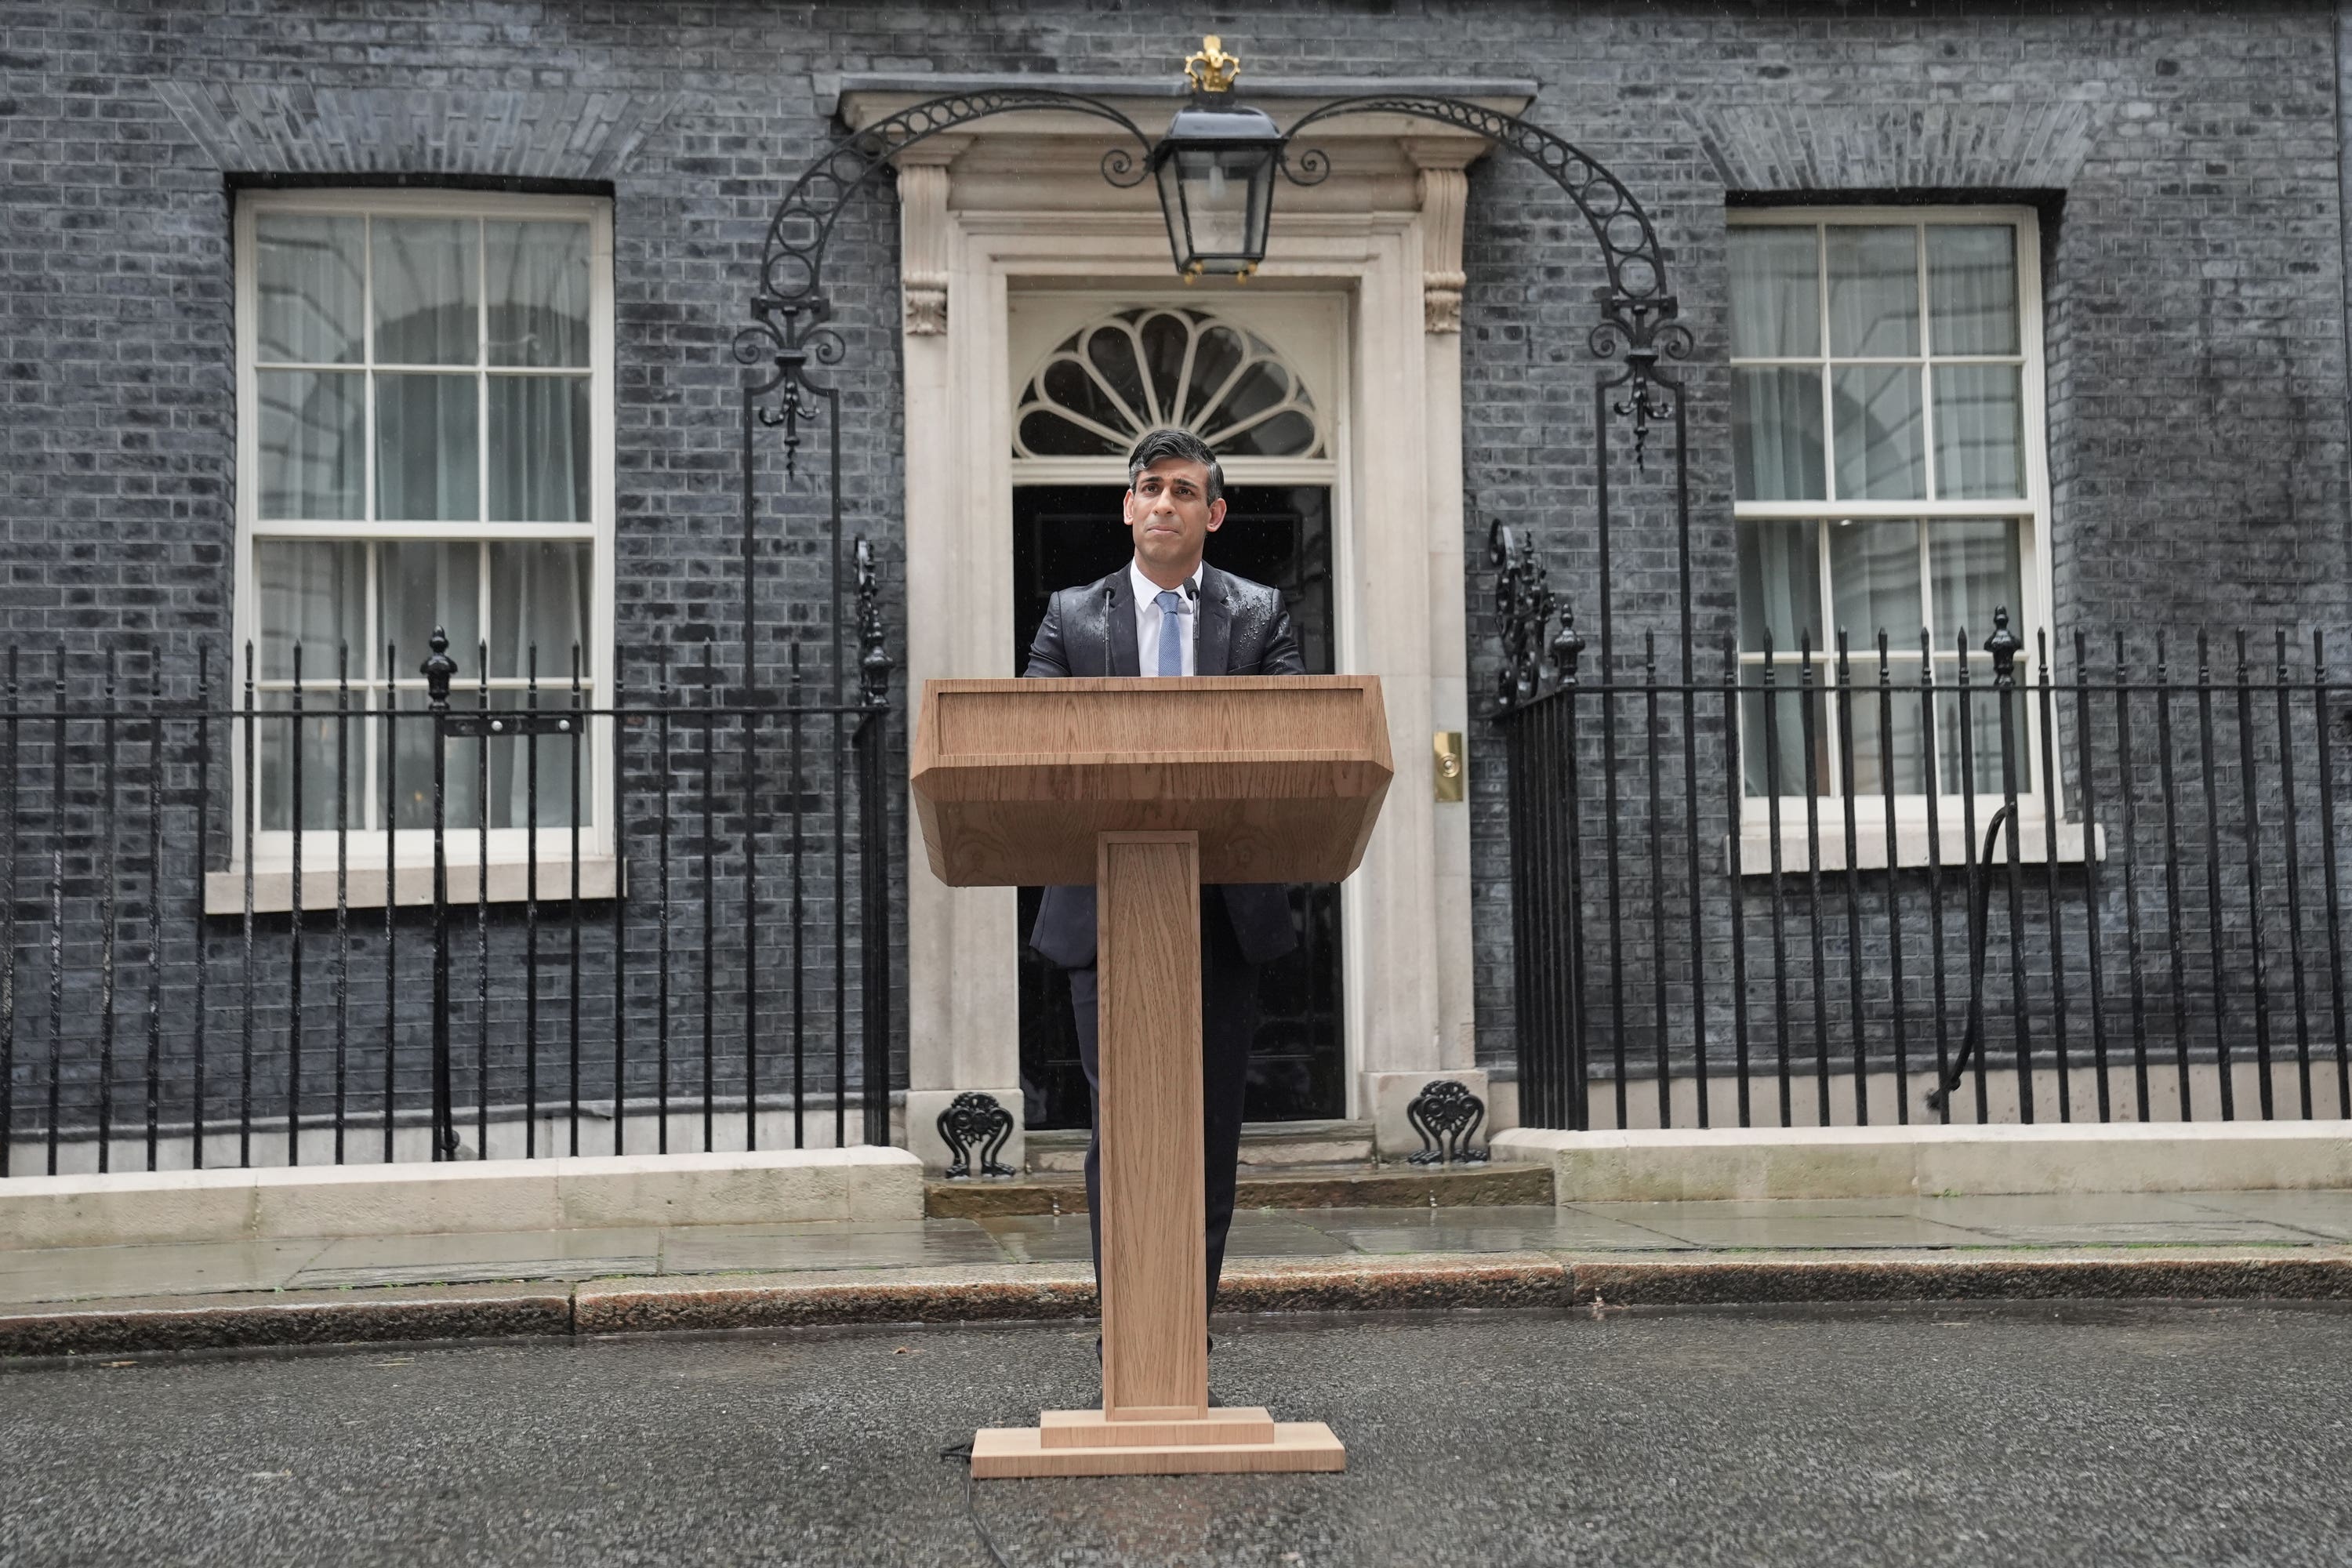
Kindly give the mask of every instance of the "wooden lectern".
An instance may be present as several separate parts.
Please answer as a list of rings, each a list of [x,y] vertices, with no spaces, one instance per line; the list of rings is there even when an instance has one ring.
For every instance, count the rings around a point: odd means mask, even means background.
[[[1199,913],[1202,883],[1339,881],[1357,868],[1393,770],[1379,682],[1370,676],[927,681],[919,713],[910,781],[930,868],[949,886],[1096,884],[1098,888],[1103,1408],[1044,1412],[1038,1427],[982,1429],[973,1443],[976,1477],[1342,1469],[1345,1449],[1324,1423],[1274,1423],[1265,1408],[1209,1408],[1207,1385]]]

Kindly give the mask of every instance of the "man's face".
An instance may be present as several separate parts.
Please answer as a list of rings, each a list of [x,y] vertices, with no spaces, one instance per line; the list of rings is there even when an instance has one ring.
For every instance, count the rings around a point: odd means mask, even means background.
[[[1153,463],[1137,476],[1123,502],[1123,515],[1133,540],[1136,557],[1147,574],[1168,588],[1187,578],[1202,559],[1206,535],[1221,527],[1225,514],[1225,501],[1207,500],[1209,474],[1205,464],[1170,457]]]

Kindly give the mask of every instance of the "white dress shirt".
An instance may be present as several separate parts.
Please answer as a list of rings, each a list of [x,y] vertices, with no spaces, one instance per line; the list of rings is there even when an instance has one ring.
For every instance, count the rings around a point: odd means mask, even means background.
[[[1147,678],[1158,675],[1163,611],[1156,602],[1161,587],[1145,575],[1131,558],[1129,568],[1130,584],[1135,601],[1139,672]],[[1178,619],[1183,638],[1181,649],[1181,674],[1189,677],[1197,673],[1196,643],[1199,618],[1197,595],[1201,571],[1197,567],[1185,584],[1175,590],[1184,600],[1184,612]]]

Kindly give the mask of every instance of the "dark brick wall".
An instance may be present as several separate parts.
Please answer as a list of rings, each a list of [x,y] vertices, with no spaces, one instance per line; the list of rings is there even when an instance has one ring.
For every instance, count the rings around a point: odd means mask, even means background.
[[[832,129],[819,111],[822,78],[878,68],[1162,75],[1190,42],[1161,13],[1071,1],[982,6],[407,3],[125,4],[0,10],[0,547],[7,632],[26,643],[157,649],[176,694],[199,642],[226,657],[232,544],[231,184],[245,178],[350,174],[609,185],[615,202],[621,657],[634,685],[665,646],[735,659],[737,369],[729,356],[771,206]],[[1722,299],[1726,196],[2031,193],[2048,208],[2046,293],[2058,615],[2069,628],[2341,624],[2347,609],[2342,240],[2332,12],[2326,5],[1325,4],[1291,0],[1221,20],[1258,74],[1534,76],[1543,86],[1532,115],[1615,168],[1656,216],[1697,348],[1689,377],[1696,628],[1711,647],[1734,608]],[[1591,454],[1591,241],[1553,190],[1529,167],[1496,158],[1473,174],[1465,317],[1465,423],[1474,552],[1493,517],[1540,527],[1559,584],[1592,634],[1601,608]],[[845,516],[898,563],[895,216],[884,199],[858,210],[835,239],[832,292],[845,341]],[[1680,623],[1670,488],[1654,460],[1646,479],[1620,475],[1609,586],[1620,652]],[[759,569],[776,635],[756,656],[772,678],[789,637],[824,640],[823,496],[804,479],[787,489],[771,443],[762,480],[781,503]],[[1510,1054],[1508,910],[1499,770],[1474,774],[1481,1058]],[[1484,571],[1471,584],[1475,688],[1492,684]]]

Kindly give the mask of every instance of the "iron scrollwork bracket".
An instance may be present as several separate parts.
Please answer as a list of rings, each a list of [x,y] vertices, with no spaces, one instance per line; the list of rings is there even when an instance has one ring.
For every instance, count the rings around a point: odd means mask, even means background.
[[[1587,339],[1591,351],[1602,360],[1624,360],[1623,395],[1611,405],[1613,414],[1632,420],[1636,466],[1643,468],[1652,426],[1673,416],[1681,384],[1659,369],[1660,361],[1687,359],[1694,343],[1668,287],[1665,265],[1654,224],[1629,188],[1591,154],[1537,125],[1473,102],[1439,97],[1369,95],[1335,101],[1303,115],[1290,129],[1292,137],[1318,121],[1350,114],[1400,115],[1431,120],[1475,134],[1532,163],[1557,184],[1586,220],[1600,247],[1608,281],[1594,293],[1604,313]],[[1318,184],[1328,173],[1328,159],[1319,151],[1304,152],[1294,163],[1286,151],[1282,170],[1297,184]]]
[[[1604,288],[1594,292],[1605,314],[1589,336],[1589,345],[1599,358],[1622,357],[1626,368],[1619,382],[1623,393],[1610,405],[1612,413],[1632,421],[1636,469],[1645,469],[1646,447],[1653,425],[1672,417],[1684,387],[1679,380],[1659,369],[1661,359],[1684,360],[1692,353],[1692,337],[1678,319],[1678,302],[1671,297],[1644,300],[1618,295]]]
[[[996,1158],[1013,1132],[1013,1121],[1011,1115],[993,1096],[978,1090],[960,1093],[936,1121],[937,1131],[953,1156],[943,1173],[948,1180],[965,1180],[972,1176],[972,1151],[978,1147],[980,1173],[992,1177],[1011,1177],[1017,1173]]]
[[[1417,1165],[1487,1163],[1489,1151],[1475,1146],[1473,1141],[1486,1114],[1484,1102],[1458,1079],[1433,1079],[1406,1107],[1407,1120],[1422,1141],[1423,1149],[1408,1157],[1408,1163]]]
[[[820,401],[832,394],[809,377],[810,365],[831,367],[842,362],[846,350],[839,334],[825,323],[831,310],[827,302],[814,294],[791,302],[763,293],[752,301],[757,322],[740,331],[733,342],[733,357],[747,367],[766,365],[766,370],[746,380],[746,391],[753,400],[753,415],[763,427],[782,429],[787,479],[795,477],[803,428],[821,416]]]
[[[1105,101],[1048,89],[1003,89],[943,96],[915,104],[837,141],[802,173],[771,217],[752,311],[755,320],[734,338],[733,357],[754,372],[745,386],[754,399],[774,398],[758,405],[757,417],[765,426],[783,428],[788,477],[795,472],[802,428],[821,415],[816,402],[834,395],[807,375],[810,366],[836,366],[844,358],[845,343],[826,322],[832,310],[823,292],[824,257],[841,216],[852,201],[893,167],[893,160],[912,145],[972,121],[1017,110],[1061,110],[1108,121],[1133,140],[1134,149],[1116,144],[1101,159],[1102,176],[1114,186],[1131,187],[1148,178],[1150,142],[1132,120]]]

